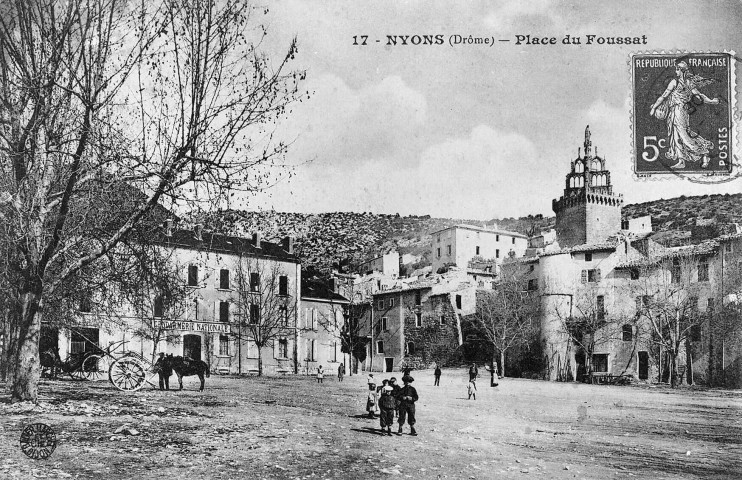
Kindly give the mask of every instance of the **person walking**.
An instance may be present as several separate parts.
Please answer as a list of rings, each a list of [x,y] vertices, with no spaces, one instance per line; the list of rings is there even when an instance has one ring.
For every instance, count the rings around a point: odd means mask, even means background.
[[[338,368],[338,381],[341,382],[343,381],[344,373],[345,375],[345,370],[344,363],[341,363]]]
[[[394,397],[392,385],[387,385],[382,388],[381,395],[379,398],[380,417],[380,428],[382,433],[386,433],[387,436],[392,436],[391,427],[394,421],[394,412],[397,402],[396,398]]]
[[[476,390],[477,392],[476,384],[474,379],[471,379],[469,383],[467,388],[468,392],[468,400],[472,400],[472,396],[476,401]]]
[[[416,422],[415,415],[415,403],[418,399],[418,395],[416,390],[411,384],[414,380],[414,378],[408,375],[401,377],[404,385],[400,390],[398,395],[399,405],[398,434],[402,434],[405,421],[410,425],[410,435],[415,436],[417,435],[414,426]]]
[[[323,383],[324,373],[322,365],[319,365],[317,371],[317,382],[319,383]]]
[[[440,379],[442,372],[439,365],[436,365],[436,367],[434,373],[435,380],[434,382],[434,386],[439,386]]]
[[[469,371],[469,380],[475,380],[478,376],[478,369],[476,363],[473,363],[470,368]]]

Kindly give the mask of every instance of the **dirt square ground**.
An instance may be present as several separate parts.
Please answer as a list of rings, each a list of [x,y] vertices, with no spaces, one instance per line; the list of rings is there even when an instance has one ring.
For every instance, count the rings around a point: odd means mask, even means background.
[[[742,392],[641,386],[598,386],[503,378],[495,389],[488,386],[489,378],[479,379],[477,400],[466,400],[467,370],[444,370],[440,387],[434,387],[432,371],[412,371],[420,398],[417,406],[418,436],[402,435],[389,437],[378,434],[379,421],[365,418],[366,375],[353,375],[341,383],[329,375],[321,385],[312,377],[242,378],[211,376],[200,394],[196,377],[187,378],[184,392],[160,392],[149,387],[137,393],[119,392],[106,382],[43,381],[39,405],[8,403],[8,397],[0,397],[0,478],[47,478],[114,479],[147,478],[289,479],[424,478],[474,479],[535,477],[560,479],[665,478],[742,478]],[[19,449],[19,437],[23,426],[33,422],[45,422],[57,432],[58,448],[48,460],[30,460]],[[374,374],[379,380],[393,374]]]

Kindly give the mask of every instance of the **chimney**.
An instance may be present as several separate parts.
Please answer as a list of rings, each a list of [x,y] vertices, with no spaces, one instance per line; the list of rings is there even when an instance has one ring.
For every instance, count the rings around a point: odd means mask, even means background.
[[[202,236],[203,230],[203,224],[197,222],[194,226],[194,235],[197,240],[201,241],[203,240]]]
[[[294,239],[292,236],[288,236],[283,238],[282,243],[282,248],[290,254],[294,254],[294,246],[293,248]]]
[[[173,230],[173,220],[171,219],[166,219],[163,224],[163,228],[165,232],[166,237],[172,237]]]
[[[261,233],[259,232],[255,233],[254,233],[252,238],[255,248],[260,249],[261,247]]]

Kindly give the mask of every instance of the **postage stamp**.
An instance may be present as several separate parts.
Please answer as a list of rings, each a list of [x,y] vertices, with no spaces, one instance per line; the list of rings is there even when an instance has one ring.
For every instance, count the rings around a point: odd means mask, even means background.
[[[734,165],[734,76],[733,53],[651,53],[631,55],[632,88],[634,173],[638,176],[649,176],[661,174],[674,174],[678,175],[697,174],[708,176],[732,174]]]

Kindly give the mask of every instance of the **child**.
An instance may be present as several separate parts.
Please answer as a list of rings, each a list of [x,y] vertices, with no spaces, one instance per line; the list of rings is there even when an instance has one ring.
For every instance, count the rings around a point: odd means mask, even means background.
[[[317,382],[319,383],[323,383],[324,374],[323,369],[324,368],[320,365],[317,370]]]
[[[398,430],[398,434],[403,433],[403,426],[406,419],[410,427],[410,435],[416,436],[417,434],[414,426],[416,422],[415,417],[415,403],[418,399],[418,395],[415,388],[410,384],[415,380],[410,376],[405,374],[402,378],[404,385],[399,392],[398,400],[400,401],[399,410],[399,417],[398,422],[399,426]]]
[[[375,383],[369,383],[368,386],[369,388],[366,407],[369,417],[373,419],[374,417],[374,413],[377,408],[377,396],[376,387]]]
[[[477,389],[476,386],[475,379],[471,379],[469,383],[467,388],[468,390],[468,399],[474,398],[475,401],[476,399],[476,393]]]
[[[387,436],[392,436],[391,427],[394,420],[394,413],[397,401],[393,395],[393,387],[387,385],[382,388],[381,397],[379,398],[380,416],[380,425],[382,433],[386,432]]]

